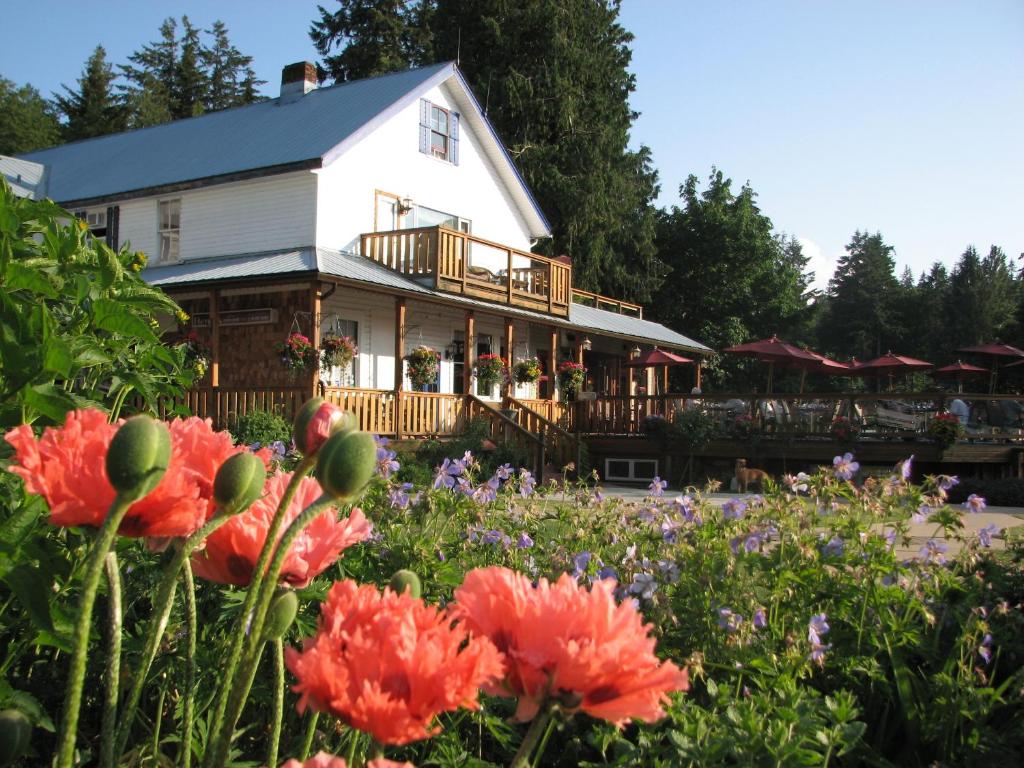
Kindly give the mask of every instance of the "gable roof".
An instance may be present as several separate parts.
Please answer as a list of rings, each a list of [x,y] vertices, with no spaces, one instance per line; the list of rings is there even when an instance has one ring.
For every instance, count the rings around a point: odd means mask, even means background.
[[[397,291],[411,295],[469,307],[506,316],[510,315],[550,325],[587,331],[646,344],[653,344],[700,354],[710,354],[712,349],[656,322],[575,303],[570,305],[568,320],[524,309],[500,305],[460,295],[444,293],[388,269],[367,258],[351,253],[324,248],[304,247],[293,249],[183,262],[175,265],[148,267],[141,274],[148,283],[165,289],[199,285],[214,281],[251,279],[255,277],[274,278],[289,274],[313,277],[321,276],[336,277],[348,282]]]
[[[30,198],[36,200],[41,199],[46,196],[46,185],[47,177],[45,165],[25,160],[0,154],[0,174],[8,183],[16,196]]]
[[[504,183],[508,186],[534,237],[549,236],[551,228],[453,62],[444,63],[316,89],[300,97],[282,100],[278,98],[151,127],[104,136],[24,154],[19,158],[47,166],[47,196],[65,205],[150,193],[162,188],[185,187],[327,165],[386,120],[433,87],[446,83]]]

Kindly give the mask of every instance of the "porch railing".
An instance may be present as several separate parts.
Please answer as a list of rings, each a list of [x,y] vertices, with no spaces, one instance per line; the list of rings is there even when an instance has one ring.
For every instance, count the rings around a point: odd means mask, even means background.
[[[541,435],[533,433],[490,404],[472,395],[465,395],[466,414],[469,419],[487,418],[491,428],[490,437],[495,443],[504,442],[512,442],[531,455],[533,465],[532,470],[542,480],[547,459],[545,441]]]
[[[443,437],[458,433],[462,428],[465,410],[464,397],[460,395],[382,390],[374,390],[326,387],[323,395],[327,400],[356,415],[361,429],[375,434],[402,437]]]
[[[572,300],[571,266],[563,261],[523,251],[462,232],[439,226],[362,234],[361,239],[361,254],[387,268],[413,279],[423,279],[438,290],[475,297],[490,301],[566,317]]]
[[[276,413],[291,423],[301,405],[310,397],[309,387],[301,386],[285,387],[249,388],[201,388],[188,391],[181,397],[160,399],[157,408],[159,418],[170,418],[176,415],[188,414],[211,419],[216,429],[227,429],[236,419],[253,411],[263,411]]]
[[[512,418],[527,431],[540,437],[544,442],[548,459],[556,468],[562,469],[571,463],[579,469],[581,456],[580,441],[577,436],[568,432],[529,404],[536,402],[554,404],[549,401],[526,401],[506,396],[504,403],[505,408],[515,414]]]

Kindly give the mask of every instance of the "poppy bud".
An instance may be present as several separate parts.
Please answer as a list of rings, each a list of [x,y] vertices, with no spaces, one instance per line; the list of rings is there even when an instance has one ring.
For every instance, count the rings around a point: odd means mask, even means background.
[[[16,709],[7,709],[0,712],[0,766],[6,766],[12,763],[22,756],[28,748],[30,742],[32,727],[31,722],[25,714]]]
[[[264,640],[268,641],[282,638],[285,633],[292,624],[296,616],[298,607],[298,598],[293,590],[288,589],[279,592],[274,598],[268,610],[263,631]]]
[[[305,456],[313,456],[333,433],[351,431],[357,427],[354,415],[342,411],[339,407],[320,398],[312,398],[303,405],[296,416],[293,426],[293,436],[296,447]]]
[[[266,470],[262,461],[251,452],[242,452],[229,457],[216,472],[213,488],[213,494],[216,504],[228,515],[234,515],[243,512],[262,495],[266,476]]]
[[[166,425],[142,414],[127,420],[116,432],[110,444],[106,459],[106,473],[111,484],[118,492],[141,498],[154,489],[166,472],[171,454],[171,438]]]
[[[422,596],[422,587],[420,579],[416,573],[407,569],[398,570],[392,577],[389,586],[395,593],[401,595],[407,591],[412,598],[417,599]]]
[[[317,466],[317,477],[325,493],[335,498],[347,498],[356,496],[370,480],[376,468],[376,443],[370,434],[358,431],[333,434],[319,451]]]

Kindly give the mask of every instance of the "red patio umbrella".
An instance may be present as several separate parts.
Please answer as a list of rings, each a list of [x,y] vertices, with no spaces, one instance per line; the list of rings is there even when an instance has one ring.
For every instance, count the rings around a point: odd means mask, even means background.
[[[635,368],[658,367],[665,366],[664,385],[666,395],[669,387],[667,383],[669,366],[693,363],[693,360],[655,347],[624,363],[624,367]]]
[[[934,373],[938,376],[943,376],[956,378],[958,385],[958,392],[963,393],[963,381],[966,377],[983,373],[988,373],[989,369],[962,362],[958,360],[956,363],[937,369]]]
[[[866,362],[859,364],[856,369],[858,375],[879,375],[886,374],[891,375],[898,372],[905,373],[928,370],[934,367],[932,363],[909,357],[893,354],[890,350],[887,354]]]
[[[723,350],[727,353],[751,356],[769,364],[769,371],[767,389],[767,393],[771,394],[775,363],[809,366],[820,362],[812,354],[793,345],[780,340],[774,334],[771,338],[734,346]]]
[[[837,376],[848,375],[851,367],[849,364],[833,360],[812,350],[808,349],[804,351],[813,357],[816,362],[810,365],[805,366],[801,366],[802,371],[800,387],[800,393],[803,394],[806,375],[809,372],[819,373],[827,375]]]
[[[992,357],[992,365],[990,383],[990,392],[995,392],[998,368],[998,362],[1000,358],[1024,358],[1024,350],[998,341],[959,349],[958,352]]]

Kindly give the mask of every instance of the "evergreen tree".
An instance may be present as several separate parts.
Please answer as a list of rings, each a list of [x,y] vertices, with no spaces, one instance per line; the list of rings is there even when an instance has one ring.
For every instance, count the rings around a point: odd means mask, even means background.
[[[199,38],[199,30],[193,26],[187,16],[182,16],[182,35],[180,42],[180,54],[174,76],[171,105],[172,117],[176,119],[196,116],[203,113],[209,85],[207,73],[202,67],[202,49]]]
[[[982,259],[973,246],[969,246],[961,256],[951,275],[947,309],[949,323],[951,348],[980,344],[1002,338],[1005,333],[1012,330],[1017,288],[1011,268],[1004,252],[996,246],[992,246],[987,256]]]
[[[14,82],[0,77],[0,154],[15,155],[60,143],[60,128],[58,120],[49,103],[30,85],[16,86]]]
[[[872,235],[857,230],[846,250],[846,254],[839,259],[835,273],[829,284],[826,310],[822,316],[818,334],[820,342],[825,350],[855,355],[863,361],[885,353],[900,338],[895,310],[899,296],[899,284],[894,273],[893,247],[886,245],[880,233]]]
[[[747,184],[734,194],[730,180],[715,168],[703,192],[699,191],[697,178],[691,175],[679,190],[683,205],[660,214],[656,247],[671,270],[652,307],[659,320],[696,336],[716,349],[777,333],[789,337],[792,332],[800,333],[809,311],[806,290],[813,276],[805,270],[808,262],[797,240],[774,234],[772,222],[757,206],[755,193]]]
[[[201,53],[208,80],[205,108],[209,112],[251,103],[259,99],[257,89],[266,82],[257,78],[252,68],[252,57],[243,55],[229,40],[227,26],[218,19],[208,32],[213,38],[211,45],[202,49]]]
[[[85,65],[76,90],[64,85],[65,95],[55,95],[55,103],[66,119],[62,132],[66,140],[71,141],[105,135],[125,130],[125,109],[117,100],[112,88],[115,77],[112,67],[106,60],[106,52],[103,46],[97,46]]]
[[[313,24],[311,35],[321,53],[339,50],[325,59],[322,67],[338,79],[352,79],[433,61],[456,60],[552,226],[553,238],[540,249],[549,254],[565,253],[573,257],[574,285],[641,301],[648,300],[665,273],[654,248],[656,213],[651,203],[658,191],[657,177],[646,146],[632,152],[628,146],[630,128],[636,116],[627,102],[636,82],[629,72],[631,35],[618,24],[619,0],[439,0],[416,2],[339,0],[340,10],[331,14],[321,8],[321,19]]]
[[[174,115],[174,93],[178,60],[177,22],[172,18],[166,18],[159,28],[161,40],[146,45],[129,56],[130,65],[120,65],[121,73],[129,84],[121,87],[125,105],[129,112],[131,127],[136,128],[170,121]]]

